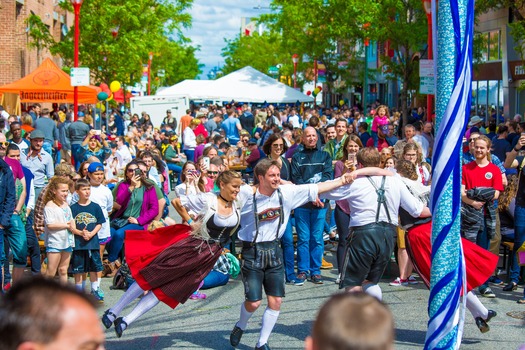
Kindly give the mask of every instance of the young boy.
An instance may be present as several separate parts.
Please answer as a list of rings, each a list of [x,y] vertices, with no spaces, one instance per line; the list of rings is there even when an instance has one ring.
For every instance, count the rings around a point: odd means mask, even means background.
[[[91,293],[98,301],[103,302],[104,298],[98,279],[98,273],[102,271],[102,264],[99,249],[99,242],[97,234],[106,220],[100,206],[90,200],[91,186],[88,180],[84,179],[78,179],[75,185],[75,189],[78,196],[78,202],[70,206],[76,226],[73,230],[75,241],[75,246],[72,257],[72,264],[75,282],[77,289],[81,291],[84,289],[82,279],[84,273],[89,273],[91,285]]]
[[[104,164],[97,162],[91,163],[88,169],[88,177],[91,187],[91,191],[90,200],[101,207],[105,220],[101,228],[98,233],[98,237],[100,248],[100,256],[103,257],[106,245],[111,239],[110,233],[109,214],[112,210],[113,204],[113,195],[110,189],[105,185],[103,183],[105,176]],[[100,272],[98,281],[99,283],[102,276],[102,272]]]

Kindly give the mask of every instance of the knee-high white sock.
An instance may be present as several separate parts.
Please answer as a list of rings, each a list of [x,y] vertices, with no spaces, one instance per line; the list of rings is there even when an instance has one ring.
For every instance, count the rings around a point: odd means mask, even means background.
[[[280,311],[269,309],[271,308],[267,307],[263,315],[262,322],[262,326],[258,343],[257,342],[257,347],[260,347],[267,343],[270,335],[277,321]]]
[[[474,318],[479,317],[486,319],[488,316],[488,312],[487,308],[483,305],[479,299],[474,293],[470,292],[468,292],[466,298],[466,306],[473,316]]]
[[[128,326],[138,318],[154,307],[159,303],[159,299],[155,295],[153,292],[149,292],[148,294],[143,297],[135,307],[127,316],[122,319]]]
[[[379,285],[375,284],[366,284],[362,286],[364,292],[376,298],[381,301],[382,301],[382,291]]]
[[[123,309],[133,301],[144,293],[144,291],[137,283],[133,283],[114,306],[110,308],[110,312],[111,312],[117,316],[121,313]],[[110,315],[108,315],[111,321],[114,321]]]
[[[236,325],[243,330],[245,330],[248,322],[253,313],[247,311],[245,307],[245,303],[243,302],[241,305],[240,319],[239,320]]]

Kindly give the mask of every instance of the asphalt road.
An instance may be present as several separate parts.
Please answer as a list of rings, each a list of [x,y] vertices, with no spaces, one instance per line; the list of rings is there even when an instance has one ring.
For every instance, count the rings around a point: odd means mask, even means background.
[[[229,334],[238,318],[240,305],[243,299],[243,288],[240,278],[231,281],[225,286],[206,291],[207,300],[189,300],[184,304],[173,310],[162,303],[134,323],[125,331],[123,337],[118,340],[112,328],[106,332],[108,350],[155,349],[231,349],[229,342]],[[286,295],[278,322],[269,340],[269,344],[272,349],[304,349],[304,338],[309,334],[318,309],[329,296],[339,291],[334,281],[337,276],[335,270],[323,270],[325,282],[322,286],[308,282],[301,286],[286,286]],[[471,315],[467,310],[462,349],[518,349],[521,344],[525,344],[525,320],[508,316],[507,312],[517,312],[518,316],[525,317],[525,305],[517,305],[516,301],[523,293],[523,287],[513,292],[503,292],[500,287],[493,286],[497,299],[481,299],[488,308],[497,311],[498,316],[490,321],[491,330],[483,335],[477,328]],[[423,348],[428,320],[427,307],[429,292],[423,284],[406,287],[392,287],[387,283],[395,277],[396,267],[393,262],[389,271],[387,271],[381,284],[384,300],[392,310],[396,326],[395,349],[418,349]],[[252,318],[238,348],[244,350],[253,349],[258,339],[265,302]],[[105,304],[101,306],[100,313],[116,302],[123,292],[119,290],[109,290],[111,279],[103,279],[103,286],[106,296]],[[328,261],[334,262],[335,257],[329,252],[326,257]],[[125,309],[123,315],[127,314],[131,309]]]

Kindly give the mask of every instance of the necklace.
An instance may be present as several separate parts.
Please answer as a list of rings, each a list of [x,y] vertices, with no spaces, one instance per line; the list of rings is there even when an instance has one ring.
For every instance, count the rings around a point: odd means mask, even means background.
[[[227,201],[220,193],[219,196],[225,203],[225,206],[226,208],[230,208],[232,206],[232,202],[231,201]]]

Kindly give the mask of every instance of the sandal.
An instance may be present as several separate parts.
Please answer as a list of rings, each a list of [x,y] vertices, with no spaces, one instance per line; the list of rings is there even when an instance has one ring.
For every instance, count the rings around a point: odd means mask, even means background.
[[[524,299],[520,299],[516,302],[519,304],[525,304],[525,298]]]
[[[202,293],[201,293],[197,291],[197,292],[194,293],[188,298],[193,300],[202,299],[206,299],[206,294]]]

